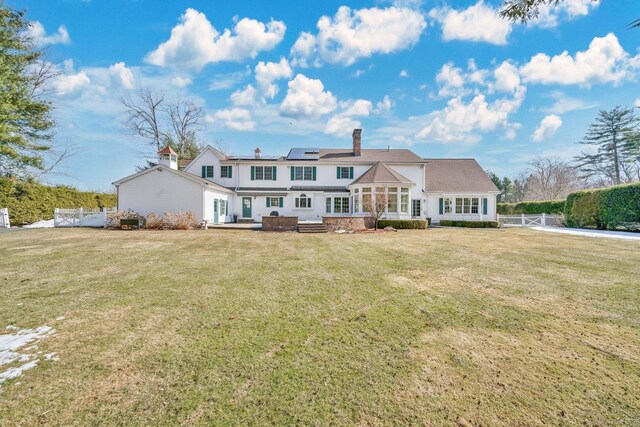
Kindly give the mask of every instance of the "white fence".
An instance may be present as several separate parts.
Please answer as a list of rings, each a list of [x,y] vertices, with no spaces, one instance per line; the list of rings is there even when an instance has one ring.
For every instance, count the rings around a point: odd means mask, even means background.
[[[107,227],[107,214],[110,212],[115,211],[115,208],[91,209],[85,209],[81,208],[77,209],[64,209],[56,208],[54,212],[54,227]]]
[[[10,223],[9,219],[8,208],[0,208],[0,228],[10,228]]]
[[[501,226],[519,226],[526,227],[543,226],[541,227],[550,226],[564,226],[563,219],[565,218],[561,215],[554,215],[544,214],[528,215],[523,214],[519,215],[497,215],[497,219]]]

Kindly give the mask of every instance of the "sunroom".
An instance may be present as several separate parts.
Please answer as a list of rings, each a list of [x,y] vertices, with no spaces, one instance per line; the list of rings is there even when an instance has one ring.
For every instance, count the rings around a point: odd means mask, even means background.
[[[411,189],[415,184],[383,163],[377,163],[349,186],[350,193],[351,211],[354,215],[369,215],[375,212],[384,211],[381,218],[392,219],[411,219],[410,204]]]

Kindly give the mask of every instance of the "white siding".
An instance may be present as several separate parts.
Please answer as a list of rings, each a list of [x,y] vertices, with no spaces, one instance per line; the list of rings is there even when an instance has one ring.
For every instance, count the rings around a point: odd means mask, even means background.
[[[160,215],[166,212],[183,212],[190,211],[201,221],[203,217],[203,187],[199,184],[169,171],[158,169],[140,175],[121,184],[118,190],[118,210],[132,210],[144,216],[153,213]]]

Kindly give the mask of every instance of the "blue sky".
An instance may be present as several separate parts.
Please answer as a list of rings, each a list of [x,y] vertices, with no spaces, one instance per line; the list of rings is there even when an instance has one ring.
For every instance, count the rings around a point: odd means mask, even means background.
[[[49,177],[49,182],[70,184],[82,189],[109,190],[111,182],[134,171],[149,152],[142,140],[127,134],[122,124],[124,114],[118,99],[143,86],[174,99],[191,99],[207,111],[207,127],[201,136],[204,142],[220,141],[233,154],[245,154],[259,146],[265,154],[285,154],[292,146],[350,147],[353,127],[363,127],[363,148],[410,148],[424,157],[476,157],[483,167],[508,176],[524,169],[533,157],[543,155],[569,159],[582,148],[576,144],[600,109],[634,105],[640,97],[638,78],[640,29],[630,30],[624,27],[640,14],[640,3],[634,0],[566,0],[562,9],[544,10],[538,20],[526,26],[505,22],[494,15],[500,1],[318,1],[238,2],[204,1],[177,2],[137,1],[13,1],[7,4],[27,12],[35,39],[46,48],[62,74],[53,83],[57,144],[77,146],[77,154],[66,162],[63,175]]]

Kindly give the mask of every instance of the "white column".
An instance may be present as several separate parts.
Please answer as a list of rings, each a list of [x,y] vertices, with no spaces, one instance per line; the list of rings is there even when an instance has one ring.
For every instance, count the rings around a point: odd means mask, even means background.
[[[524,226],[525,226],[525,214],[522,214],[521,217],[521,225]]]
[[[82,227],[83,225],[83,208],[80,208],[79,211],[79,226]]]

